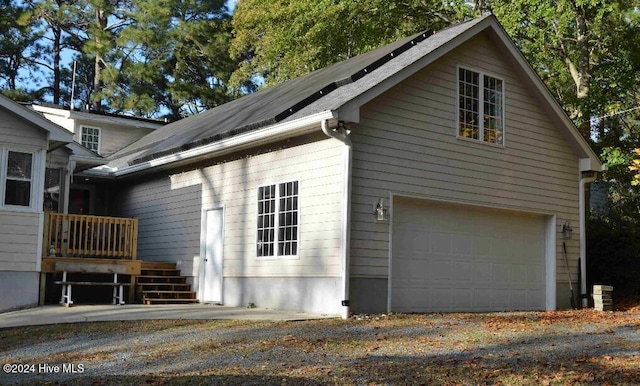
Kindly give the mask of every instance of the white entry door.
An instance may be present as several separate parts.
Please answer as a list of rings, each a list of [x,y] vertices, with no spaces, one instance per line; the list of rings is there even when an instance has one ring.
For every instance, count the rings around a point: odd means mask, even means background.
[[[222,208],[208,210],[205,212],[204,247],[202,283],[203,287],[202,296],[202,302],[213,302],[222,303],[222,290],[223,274],[222,270],[223,264],[223,227],[224,221]]]

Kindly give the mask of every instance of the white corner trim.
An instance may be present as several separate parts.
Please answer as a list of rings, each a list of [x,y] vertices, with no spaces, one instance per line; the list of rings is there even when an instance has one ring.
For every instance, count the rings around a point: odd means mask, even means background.
[[[118,177],[156,167],[194,159],[205,155],[210,156],[215,153],[233,149],[245,145],[252,145],[273,140],[285,135],[290,136],[306,129],[317,127],[322,120],[335,118],[333,111],[325,111],[320,113],[308,116],[298,119],[281,123],[235,136],[191,149],[147,161],[117,170],[113,174]]]
[[[556,310],[557,306],[557,298],[556,294],[557,290],[556,267],[557,260],[556,253],[556,231],[557,219],[555,214],[550,216],[546,216],[545,223],[545,270],[546,292],[545,296],[546,310],[551,311]]]

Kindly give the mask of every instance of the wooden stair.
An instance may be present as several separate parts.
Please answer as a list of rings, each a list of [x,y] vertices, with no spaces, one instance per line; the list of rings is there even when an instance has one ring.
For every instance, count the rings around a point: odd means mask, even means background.
[[[186,282],[187,278],[180,275],[180,270],[176,268],[176,263],[156,262],[142,261],[141,274],[136,277],[136,291],[137,299],[144,304],[178,304],[197,303],[196,293],[191,290],[191,285]]]

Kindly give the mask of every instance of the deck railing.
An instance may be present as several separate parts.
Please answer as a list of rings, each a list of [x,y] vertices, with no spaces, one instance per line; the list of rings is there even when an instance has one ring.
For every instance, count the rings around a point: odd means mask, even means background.
[[[45,217],[45,226],[43,252],[43,256],[54,257],[93,257],[135,260],[137,255],[138,218],[123,218],[99,216],[48,213]]]

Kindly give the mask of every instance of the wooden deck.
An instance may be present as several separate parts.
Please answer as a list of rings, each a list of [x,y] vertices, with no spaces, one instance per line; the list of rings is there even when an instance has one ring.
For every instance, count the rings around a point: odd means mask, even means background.
[[[119,272],[130,277],[129,303],[134,302],[136,277],[140,275],[142,262],[137,260],[137,245],[138,223],[137,218],[124,218],[100,216],[46,213],[44,223],[40,291],[40,302],[44,303],[48,274],[60,272],[56,267],[56,263],[74,264],[96,267],[114,265],[122,267]]]

